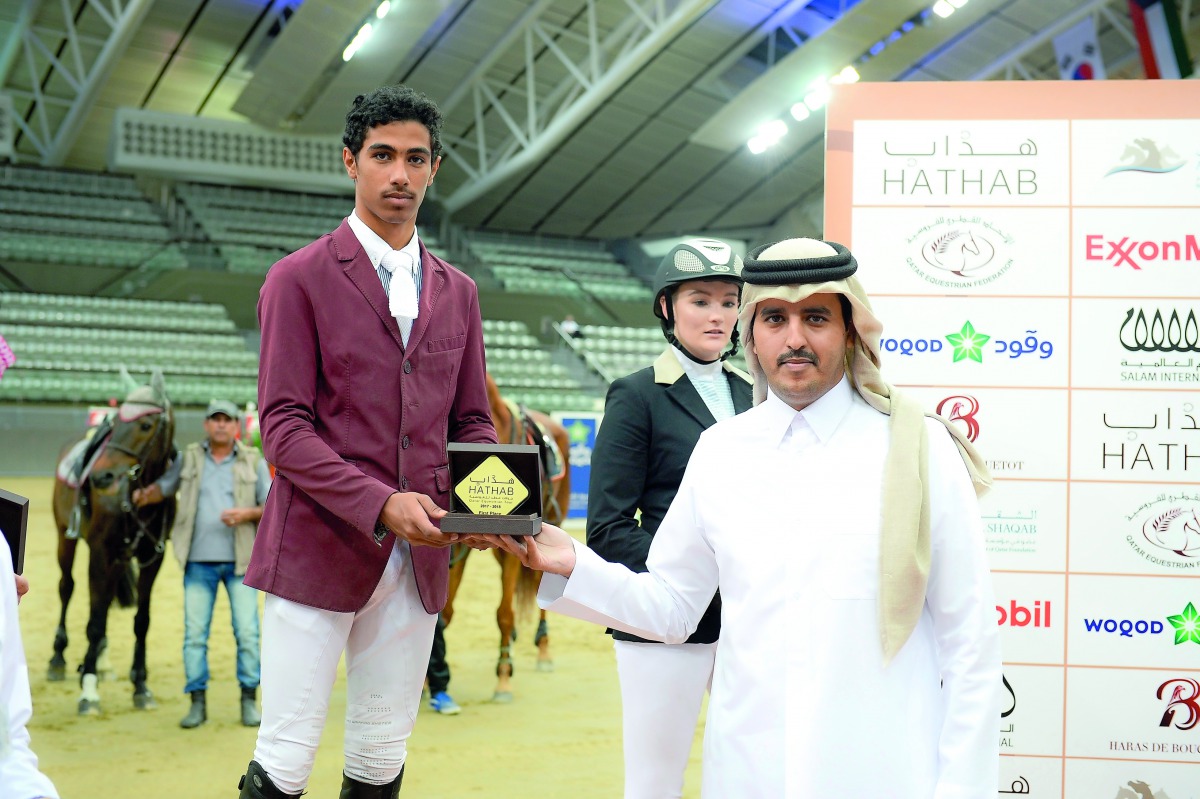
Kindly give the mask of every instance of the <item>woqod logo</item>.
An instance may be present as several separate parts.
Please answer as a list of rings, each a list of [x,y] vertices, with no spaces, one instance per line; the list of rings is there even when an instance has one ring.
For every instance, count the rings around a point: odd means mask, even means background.
[[[1120,173],[1129,171],[1157,174],[1170,173],[1182,167],[1187,162],[1168,146],[1163,146],[1151,138],[1137,138],[1126,144],[1120,156],[1118,165],[1111,168],[1104,176],[1108,177]]]

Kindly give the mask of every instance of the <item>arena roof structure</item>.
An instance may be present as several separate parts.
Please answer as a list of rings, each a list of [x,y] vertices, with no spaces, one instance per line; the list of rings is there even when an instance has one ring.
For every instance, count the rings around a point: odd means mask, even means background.
[[[659,237],[701,232],[752,238],[785,224],[792,233],[820,231],[823,170],[823,96],[830,78],[868,81],[1058,79],[1053,38],[1085,20],[1093,20],[1108,79],[1140,78],[1143,70],[1126,0],[388,0],[3,0],[0,4],[0,137],[16,162],[93,170],[148,171],[187,179],[348,192],[338,161],[338,140],[349,99],[384,82],[409,84],[429,94],[445,110],[447,154],[434,196],[454,221],[470,228],[598,239]],[[1192,55],[1200,51],[1200,1],[1178,0],[1179,11]]]

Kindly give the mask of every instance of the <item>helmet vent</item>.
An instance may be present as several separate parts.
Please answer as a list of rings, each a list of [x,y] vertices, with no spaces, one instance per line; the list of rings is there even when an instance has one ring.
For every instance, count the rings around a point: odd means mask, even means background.
[[[694,254],[687,251],[681,250],[675,253],[674,261],[674,265],[679,271],[694,272],[700,272],[704,271],[704,263]]]

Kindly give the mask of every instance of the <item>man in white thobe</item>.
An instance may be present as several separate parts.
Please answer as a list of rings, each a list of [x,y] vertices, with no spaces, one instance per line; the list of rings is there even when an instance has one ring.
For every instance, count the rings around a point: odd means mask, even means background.
[[[1002,674],[998,631],[977,497],[991,482],[977,454],[953,427],[938,417],[926,418],[917,405],[881,380],[878,369],[881,327],[853,273],[858,265],[843,246],[810,239],[793,239],[756,249],[746,260],[739,328],[747,333],[747,360],[755,380],[756,407],[706,430],[693,453],[677,495],[653,541],[644,575],[605,561],[558,529],[545,524],[532,544],[500,536],[487,541],[517,553],[528,565],[547,572],[538,595],[542,607],[651,638],[679,643],[693,630],[717,587],[723,599],[722,627],[705,731],[703,793],[705,799],[993,799],[997,792]]]

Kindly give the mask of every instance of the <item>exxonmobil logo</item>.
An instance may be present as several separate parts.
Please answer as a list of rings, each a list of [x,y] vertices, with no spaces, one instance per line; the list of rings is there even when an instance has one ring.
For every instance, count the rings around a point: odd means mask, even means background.
[[[1144,265],[1165,262],[1200,262],[1200,242],[1193,233],[1173,240],[1138,240],[1127,236],[1119,239],[1111,239],[1102,234],[1085,235],[1086,261],[1110,261],[1114,267],[1127,266],[1140,271]]]
[[[1002,605],[997,605],[998,621],[998,626],[1047,628],[1051,627],[1051,600],[1034,600],[1032,609],[1019,604],[1016,600],[1011,600],[1007,608]]]

